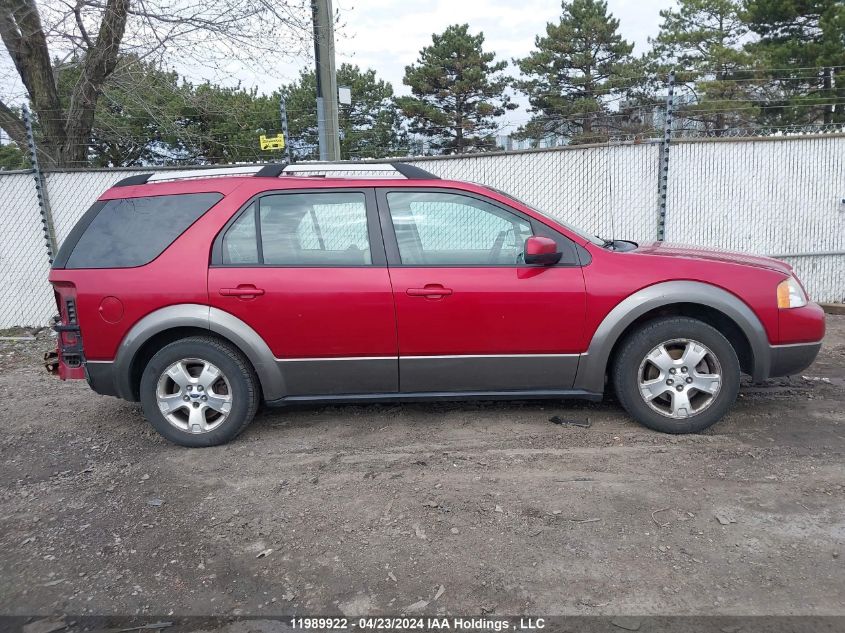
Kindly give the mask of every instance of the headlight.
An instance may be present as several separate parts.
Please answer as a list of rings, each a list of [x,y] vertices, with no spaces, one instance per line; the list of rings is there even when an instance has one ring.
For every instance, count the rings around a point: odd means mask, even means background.
[[[807,305],[807,296],[799,283],[793,276],[781,282],[777,287],[777,301],[778,307],[782,309],[787,308],[795,308]]]

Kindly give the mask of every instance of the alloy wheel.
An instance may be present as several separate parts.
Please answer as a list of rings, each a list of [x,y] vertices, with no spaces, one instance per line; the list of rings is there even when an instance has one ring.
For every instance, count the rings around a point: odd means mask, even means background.
[[[638,384],[640,395],[648,406],[662,415],[674,419],[687,418],[701,413],[715,401],[722,385],[722,369],[718,359],[708,347],[692,339],[678,338],[663,342],[648,352],[640,364],[638,372]]]
[[[186,358],[171,364],[161,375],[157,383],[156,396],[158,406],[162,414],[169,423],[180,430],[196,434],[209,432],[219,427],[226,419],[231,411],[232,401],[232,391],[229,381],[222,371],[210,362],[197,358]]]

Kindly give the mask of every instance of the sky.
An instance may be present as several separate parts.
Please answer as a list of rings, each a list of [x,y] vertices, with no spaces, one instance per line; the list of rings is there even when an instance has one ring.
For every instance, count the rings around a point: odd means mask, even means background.
[[[333,7],[339,14],[341,25],[336,32],[336,65],[346,62],[376,70],[379,77],[390,82],[397,94],[408,94],[408,88],[401,83],[405,66],[415,62],[421,48],[430,44],[432,34],[441,32],[451,24],[468,23],[472,33],[484,32],[485,49],[510,62],[512,58],[526,56],[533,47],[535,36],[545,32],[545,24],[559,21],[561,10],[560,0],[431,0],[425,1],[393,0],[333,0]],[[635,55],[648,49],[648,37],[657,35],[660,20],[659,10],[676,5],[673,0],[608,0],[608,9],[620,22],[620,31],[624,38],[635,44]],[[294,79],[303,63],[286,63],[276,70],[281,79]],[[528,119],[524,98],[516,97],[520,109],[506,115],[515,125]],[[267,80],[243,70],[235,73],[245,85],[262,84]],[[265,84],[259,88],[270,93],[275,86],[269,87]],[[310,59],[304,62],[309,68],[314,61]]]
[[[345,25],[336,38],[337,63],[346,61],[373,68],[398,91],[402,90],[404,66],[416,60],[419,50],[430,43],[432,33],[441,32],[450,24],[468,23],[473,33],[484,31],[486,48],[506,60],[526,55],[533,47],[535,35],[543,33],[547,22],[560,20],[561,8],[559,0],[430,0],[426,2],[410,2],[406,0],[333,0],[333,4]],[[648,37],[656,35],[660,21],[658,10],[675,4],[669,0],[608,0],[609,11],[619,20],[621,35],[636,45],[635,54],[646,50]]]

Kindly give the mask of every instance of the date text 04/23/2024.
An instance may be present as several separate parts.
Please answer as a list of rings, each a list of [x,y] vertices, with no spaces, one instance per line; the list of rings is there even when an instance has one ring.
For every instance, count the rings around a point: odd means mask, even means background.
[[[505,618],[459,617],[363,617],[357,618],[335,617],[310,617],[298,616],[290,618],[290,625],[293,629],[308,630],[347,630],[352,629],[390,631],[425,630],[488,631],[497,632],[511,630],[540,630],[545,628],[545,619],[533,617]]]

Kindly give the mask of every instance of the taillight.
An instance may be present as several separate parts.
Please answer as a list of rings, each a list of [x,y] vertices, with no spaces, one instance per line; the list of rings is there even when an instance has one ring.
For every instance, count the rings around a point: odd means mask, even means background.
[[[75,298],[69,298],[71,297],[65,299],[66,312],[67,318],[67,324],[78,324]]]
[[[57,333],[58,374],[63,380],[85,378],[84,359],[81,333],[76,302],[76,290],[72,283],[54,283],[54,287],[59,315],[53,328]]]

